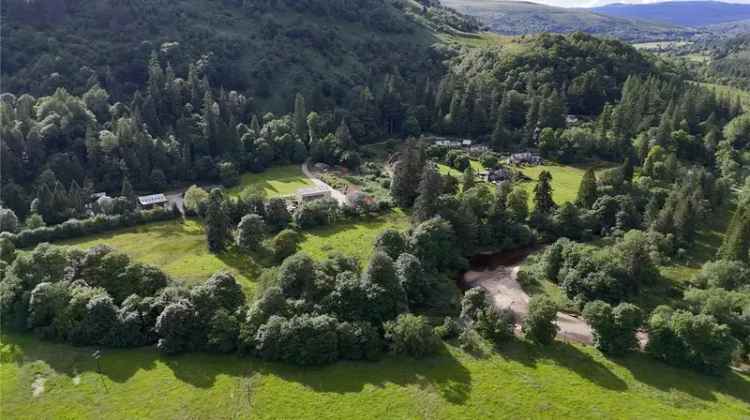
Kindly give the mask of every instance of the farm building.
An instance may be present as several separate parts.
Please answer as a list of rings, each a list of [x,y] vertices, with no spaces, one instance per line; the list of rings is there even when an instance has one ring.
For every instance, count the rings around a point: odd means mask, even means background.
[[[301,188],[296,191],[296,198],[298,202],[302,203],[324,198],[331,198],[331,192],[328,188],[321,186],[315,186],[313,187]]]
[[[167,197],[163,194],[152,194],[154,195],[138,196],[138,202],[141,207],[146,209],[155,207],[156,206],[164,205],[168,203]]]
[[[512,154],[508,160],[508,164],[514,164],[519,165],[524,164],[535,165],[539,165],[543,164],[543,159],[537,154],[529,152],[521,153]]]

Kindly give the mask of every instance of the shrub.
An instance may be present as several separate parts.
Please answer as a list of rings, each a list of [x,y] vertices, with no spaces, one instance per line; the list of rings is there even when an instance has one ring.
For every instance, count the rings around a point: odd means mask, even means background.
[[[523,331],[528,339],[541,344],[548,344],[552,343],[557,334],[558,327],[555,323],[558,309],[556,304],[547,296],[542,295],[533,297],[529,300],[529,311],[523,325]]]
[[[394,229],[386,229],[380,233],[375,242],[374,248],[385,253],[395,261],[406,249],[406,242],[402,233]]]
[[[439,326],[435,327],[435,332],[437,336],[444,340],[452,339],[457,337],[461,334],[462,330],[460,325],[454,318],[446,316],[443,323]]]
[[[604,353],[615,355],[620,355],[638,348],[636,333],[642,322],[641,310],[636,306],[628,303],[622,303],[614,308],[601,300],[587,303],[582,314],[594,331],[594,343],[597,348]]]
[[[183,203],[186,214],[201,216],[205,213],[205,208],[209,195],[207,191],[195,185],[191,185],[184,194]]]
[[[182,302],[172,303],[165,307],[163,311],[159,316],[156,322],[155,330],[159,337],[157,348],[160,352],[167,354],[174,354],[192,349],[194,346],[194,340],[196,320],[196,315],[192,306],[186,301],[180,301]]]
[[[267,229],[266,225],[262,217],[256,214],[248,214],[243,216],[237,228],[236,238],[237,246],[245,250],[258,249],[262,243],[263,237]]]
[[[435,334],[432,328],[424,317],[410,314],[401,314],[393,321],[384,323],[385,337],[391,349],[394,353],[408,355],[415,358],[422,358],[429,355],[435,354],[439,348],[439,339]]]
[[[383,339],[376,329],[370,323],[364,322],[342,322],[337,326],[339,349],[339,354],[341,358],[352,360],[367,360],[374,361],[379,359],[382,355],[384,347],[384,343]]]
[[[490,304],[488,300],[487,291],[483,288],[479,287],[475,287],[468,290],[464,295],[461,302],[461,317],[474,322],[477,318],[480,312],[489,307]]]
[[[673,365],[691,367],[703,372],[713,374],[721,374],[727,370],[738,344],[737,340],[730,335],[730,330],[726,325],[718,323],[712,316],[703,314],[694,315],[687,311],[675,310],[667,306],[659,306],[652,313],[648,321],[649,341],[646,347],[646,352],[656,358]]]
[[[274,315],[258,330],[255,341],[257,354],[268,360],[278,360],[300,365],[320,365],[333,362],[338,359],[338,344],[337,323],[336,319],[326,315],[313,316],[305,314],[288,319]]]
[[[716,288],[722,288],[728,290],[734,290],[746,285],[750,285],[750,269],[743,263],[739,261],[723,260],[714,261],[708,262],[702,267],[701,271],[692,278],[690,282],[698,287],[705,288],[709,287]]]
[[[301,241],[301,236],[297,231],[289,229],[284,229],[275,236],[271,241],[271,249],[275,258],[279,261],[283,260],[297,252],[298,246]]]
[[[12,209],[0,208],[0,232],[6,232],[15,233],[18,229],[18,219]]]
[[[488,307],[478,313],[474,326],[478,333],[487,339],[497,344],[507,341],[513,337],[514,323],[514,317],[512,312],[508,309],[500,309],[492,307]]]
[[[476,330],[468,328],[464,330],[459,337],[459,344],[462,349],[468,353],[473,354],[484,354],[484,347],[483,340],[480,334]]]

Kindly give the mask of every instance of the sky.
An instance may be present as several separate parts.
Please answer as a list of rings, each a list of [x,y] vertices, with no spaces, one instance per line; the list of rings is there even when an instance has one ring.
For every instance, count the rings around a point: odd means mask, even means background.
[[[668,1],[684,1],[682,0],[529,0],[533,2],[555,6],[568,7],[585,7],[600,6],[605,4],[616,3],[643,4],[648,3],[654,3]],[[735,3],[750,4],[750,0],[726,0],[727,3]]]

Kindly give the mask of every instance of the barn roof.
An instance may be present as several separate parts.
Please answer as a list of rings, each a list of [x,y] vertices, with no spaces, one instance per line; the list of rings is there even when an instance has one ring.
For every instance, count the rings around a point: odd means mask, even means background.
[[[137,197],[140,204],[145,206],[150,205],[166,203],[168,200],[164,194],[152,194],[154,195],[149,195]]]

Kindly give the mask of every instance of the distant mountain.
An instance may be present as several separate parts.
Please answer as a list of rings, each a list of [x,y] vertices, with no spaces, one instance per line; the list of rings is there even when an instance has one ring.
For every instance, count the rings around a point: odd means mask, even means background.
[[[681,1],[679,2],[669,2],[646,4],[628,4],[618,3],[589,9],[593,12],[613,17],[644,20],[666,24],[690,27],[699,27],[743,20],[750,19],[750,4],[737,4],[712,1]]]
[[[596,13],[588,9],[574,9],[548,6],[531,2],[498,0],[443,0],[442,3],[468,15],[477,17],[493,32],[509,35],[514,35],[545,32],[564,33],[580,31],[601,36],[607,36],[629,41],[645,41],[671,39],[693,35],[696,31],[667,24],[609,16]]]

